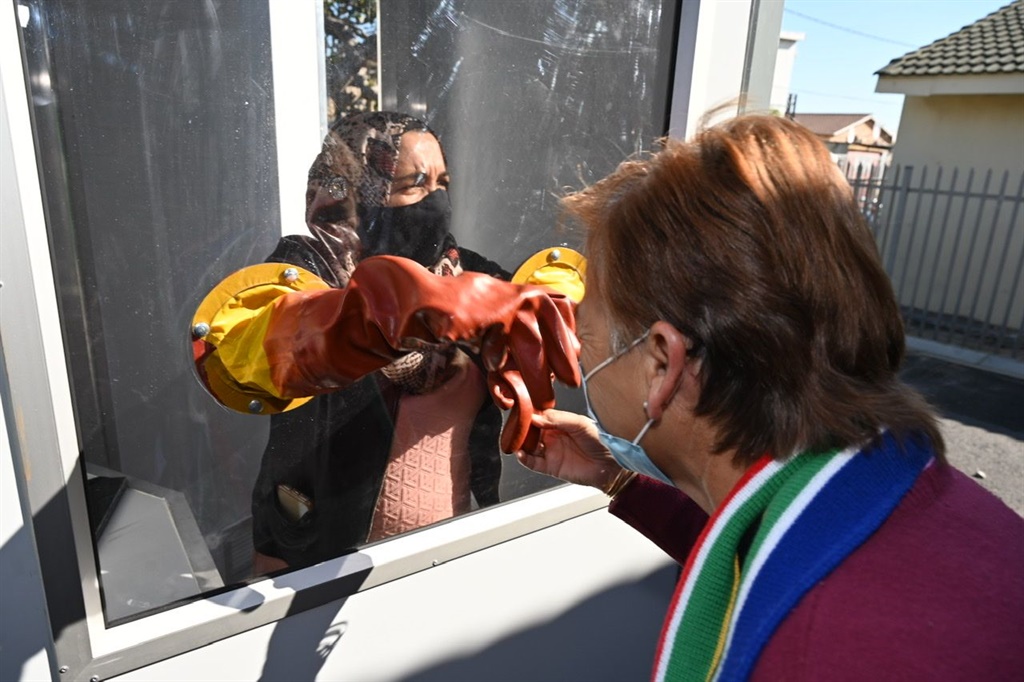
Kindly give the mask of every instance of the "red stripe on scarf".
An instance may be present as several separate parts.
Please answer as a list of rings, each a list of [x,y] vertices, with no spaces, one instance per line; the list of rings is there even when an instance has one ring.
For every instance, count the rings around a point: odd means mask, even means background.
[[[684,586],[691,572],[697,556],[708,534],[722,511],[739,491],[745,487],[748,482],[774,460],[770,455],[766,454],[760,457],[741,477],[710,517],[688,557],[683,571],[674,591],[661,631],[652,669],[651,680],[655,682],[660,661],[663,653],[669,628]]]

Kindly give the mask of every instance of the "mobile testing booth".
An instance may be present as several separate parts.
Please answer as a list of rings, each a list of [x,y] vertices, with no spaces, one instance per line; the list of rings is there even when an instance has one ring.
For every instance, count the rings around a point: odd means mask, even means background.
[[[361,76],[380,106],[425,118],[444,140],[452,174],[453,230],[463,244],[511,269],[543,246],[581,247],[581,236],[558,226],[557,194],[600,178],[630,154],[654,148],[659,136],[692,134],[705,112],[726,105],[719,115],[768,102],[783,6],[766,0],[378,0],[377,4],[315,0],[2,0],[0,4],[0,405],[0,678],[29,680],[344,679],[632,679],[646,676],[676,570],[656,548],[606,512],[604,495],[526,472],[513,458],[502,458],[500,503],[297,570],[253,578],[251,493],[269,430],[267,417],[228,412],[206,394],[193,375],[189,346],[190,318],[203,295],[227,273],[263,260],[283,234],[302,234],[306,173],[334,114],[327,82],[346,87],[345,69]],[[350,41],[338,39],[339,6],[358,5],[370,13],[349,15]],[[362,62],[341,56],[345,45],[363,49]],[[566,391],[562,404],[579,406],[579,395]]]

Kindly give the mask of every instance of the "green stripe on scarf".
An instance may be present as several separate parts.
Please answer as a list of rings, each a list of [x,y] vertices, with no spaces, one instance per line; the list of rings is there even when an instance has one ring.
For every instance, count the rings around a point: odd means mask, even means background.
[[[712,674],[719,637],[728,622],[735,575],[734,565],[742,538],[751,526],[761,520],[754,542],[745,560],[752,558],[780,516],[805,486],[839,451],[834,451],[823,455],[802,455],[793,457],[758,488],[726,519],[717,538],[710,547],[702,566],[693,565],[692,570],[698,571],[689,601],[685,606],[678,633],[685,636],[686,646],[673,648],[666,670],[666,679],[688,682],[705,682]]]
[[[800,467],[794,468],[791,474],[781,487],[778,494],[770,501],[764,512],[762,522],[747,554],[744,568],[749,567],[749,563],[758,553],[770,531],[806,486],[825,466],[839,451],[835,450],[823,455],[801,455],[796,458],[806,460]]]

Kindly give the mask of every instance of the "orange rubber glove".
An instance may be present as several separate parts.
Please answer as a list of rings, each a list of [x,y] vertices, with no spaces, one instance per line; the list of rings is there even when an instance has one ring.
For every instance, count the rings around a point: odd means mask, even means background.
[[[511,284],[479,273],[464,273],[457,277],[438,277],[411,260],[390,256],[365,258],[355,269],[347,288],[297,292],[280,297],[272,303],[263,343],[272,381],[282,398],[305,396],[341,388],[411,351],[454,343],[481,356],[493,400],[510,412],[501,436],[501,449],[507,453],[535,444],[538,433],[531,423],[533,412],[555,406],[553,377],[573,387],[580,384],[573,304],[566,298],[539,286]]]

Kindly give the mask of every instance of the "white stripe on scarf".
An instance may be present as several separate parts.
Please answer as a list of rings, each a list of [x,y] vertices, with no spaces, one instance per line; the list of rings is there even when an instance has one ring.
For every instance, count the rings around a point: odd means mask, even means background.
[[[847,465],[859,451],[860,447],[851,447],[835,455],[807,484],[788,506],[765,538],[757,553],[753,558],[746,573],[741,579],[741,584],[734,609],[731,615],[725,643],[719,663],[712,680],[718,680],[722,667],[721,663],[728,657],[736,626],[753,584],[764,565],[781,540],[820,491]]]
[[[677,633],[687,603],[693,591],[696,579],[700,574],[707,557],[719,536],[737,510],[785,465],[784,461],[773,460],[749,480],[743,488],[737,491],[718,515],[714,524],[699,547],[697,556],[692,566],[675,606],[669,626],[662,641],[662,654],[659,658],[654,677],[655,682],[664,682],[668,664],[672,654]]]

